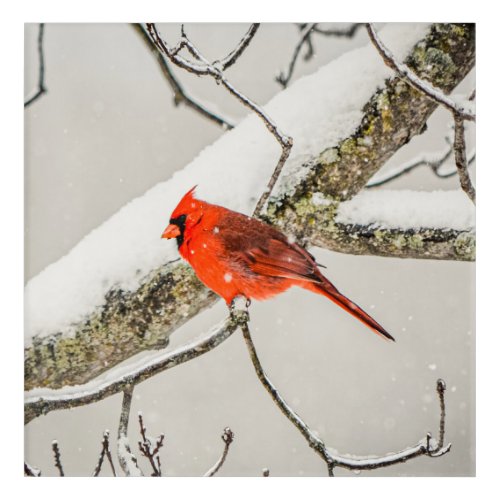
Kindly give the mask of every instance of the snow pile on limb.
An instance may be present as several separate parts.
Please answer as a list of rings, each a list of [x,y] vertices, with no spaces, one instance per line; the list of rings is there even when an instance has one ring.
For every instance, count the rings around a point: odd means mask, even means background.
[[[48,267],[28,283],[25,294],[26,314],[25,342],[29,345],[33,336],[41,337],[57,332],[72,332],[72,327],[105,302],[106,293],[114,287],[130,291],[137,289],[141,280],[152,270],[177,257],[175,243],[159,239],[172,210],[182,195],[194,185],[198,185],[197,196],[241,212],[251,213],[258,197],[265,187],[280,154],[280,149],[276,141],[255,115],[249,115],[240,125],[228,132],[168,181],[158,184],[142,196],[132,201],[99,227],[89,234],[63,258]],[[295,143],[286,169],[293,172],[308,158],[318,155],[326,146],[333,144],[354,130],[362,117],[362,106],[391,73],[370,44],[343,55],[314,74],[303,78],[273,98],[264,108],[285,133],[293,137]],[[379,33],[398,58],[403,59],[416,42],[426,34],[428,26],[423,24],[390,24]]]

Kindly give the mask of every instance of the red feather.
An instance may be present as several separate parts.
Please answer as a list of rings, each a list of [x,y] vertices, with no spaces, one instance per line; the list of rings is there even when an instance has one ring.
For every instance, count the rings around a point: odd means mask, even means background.
[[[312,255],[295,243],[290,242],[285,235],[276,229],[258,220],[222,207],[196,199],[193,187],[181,200],[171,215],[170,224],[165,230],[162,237],[167,238],[176,238],[181,256],[190,263],[199,278],[205,285],[223,298],[228,305],[239,295],[249,299],[263,300],[283,292],[292,286],[298,286],[325,296],[361,321],[379,335],[394,341],[392,336],[366,312],[342,294],[337,289],[320,271]]]

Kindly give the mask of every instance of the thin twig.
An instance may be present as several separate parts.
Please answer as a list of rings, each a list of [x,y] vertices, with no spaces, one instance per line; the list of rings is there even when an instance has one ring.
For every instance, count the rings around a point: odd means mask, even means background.
[[[109,432],[107,429],[103,434],[103,438],[101,443],[102,445],[98,463],[94,471],[93,476],[95,477],[99,476],[105,456],[108,460],[114,477],[116,477],[116,473],[109,447]]]
[[[315,29],[318,23],[308,23],[302,32],[302,35],[295,47],[287,72],[281,71],[279,75],[276,77],[276,81],[281,84],[283,88],[286,88],[293,74],[294,68],[300,52],[304,44],[308,44],[308,53],[312,51],[311,38],[311,34]]]
[[[41,471],[38,469],[30,465],[26,462],[24,462],[24,472],[25,476],[34,477],[40,477],[41,475]]]
[[[447,149],[438,155],[434,154],[422,154],[413,159],[408,161],[389,171],[384,173],[377,174],[364,186],[368,189],[380,186],[390,182],[407,174],[420,167],[426,166],[430,168],[434,175],[442,179],[448,178],[457,175],[457,169],[453,167],[453,170],[442,172],[440,168],[452,155],[454,151],[453,145],[451,142]],[[475,152],[472,152],[467,162],[469,167],[475,160]]]
[[[440,399],[441,412],[440,421],[440,442],[435,444],[430,438],[430,433],[415,445],[400,452],[390,454],[385,456],[372,458],[345,457],[332,454],[321,439],[311,431],[307,425],[286,402],[264,372],[256,351],[247,322],[241,326],[244,339],[257,375],[259,379],[283,414],[291,421],[304,437],[312,449],[317,452],[326,463],[329,476],[333,476],[334,467],[341,467],[352,470],[364,470],[385,467],[398,463],[402,463],[418,456],[425,455],[432,457],[437,457],[446,454],[452,448],[450,443],[445,448],[441,442],[441,435],[444,442],[445,411],[444,400],[444,390],[439,389],[445,386],[442,380],[438,380],[437,388]]]
[[[238,45],[230,54],[220,61],[220,65],[223,71],[225,70],[234,64],[242,54],[248,46],[253,38],[259,27],[261,23],[253,23],[250,27],[248,31],[245,35],[240,41]],[[213,64],[217,65],[217,61]]]
[[[164,434],[161,434],[159,438],[156,441],[156,445],[152,450],[152,445],[151,440],[147,437],[146,432],[146,428],[144,424],[143,418],[140,412],[138,417],[139,423],[142,441],[137,442],[142,455],[148,459],[153,470],[152,476],[157,477],[161,477],[161,464],[159,455],[159,451],[163,444],[164,438]]]
[[[175,107],[182,103],[188,107],[198,112],[205,117],[219,125],[225,129],[231,129],[235,126],[229,120],[211,111],[206,107],[188,95],[179,81],[175,76],[169,64],[160,51],[158,51],[156,46],[148,34],[147,30],[140,23],[132,23],[131,26],[139,35],[143,41],[149,48],[156,60],[162,72],[172,89]]]
[[[122,407],[120,416],[120,420],[118,430],[118,451],[117,451],[119,463],[126,476],[142,476],[144,475],[137,462],[137,458],[131,453],[128,437],[128,430],[130,411],[132,400],[134,385],[128,385],[123,391]]]
[[[221,438],[224,443],[224,447],[223,452],[221,456],[217,461],[204,475],[206,477],[211,477],[215,475],[220,469],[225,462],[230,446],[234,439],[234,434],[231,429],[228,427],[225,428]]]
[[[34,102],[45,93],[47,92],[45,84],[45,73],[44,52],[43,48],[44,28],[44,23],[39,23],[38,42],[38,50],[39,66],[38,87],[37,91],[28,99],[24,103],[25,108]]]
[[[446,390],[446,385],[444,380],[438,379],[436,388],[438,395],[440,406],[440,415],[441,413],[440,421],[439,440],[438,444],[438,448],[443,448],[444,444],[445,428],[445,422],[446,414],[445,407],[444,394]]]
[[[461,187],[475,205],[476,194],[474,187],[469,176],[465,142],[464,127],[464,119],[459,113],[454,114],[455,124],[454,149],[455,160]]]
[[[214,78],[217,83],[222,85],[243,104],[254,112],[263,120],[266,127],[273,135],[280,145],[282,149],[282,153],[266,188],[260,198],[253,213],[258,215],[267,201],[285,163],[290,154],[293,143],[292,138],[285,135],[280,131],[275,123],[264,111],[261,107],[233,87],[231,83],[225,78],[221,68],[209,63],[189,39],[182,27],[181,40],[174,48],[170,48],[167,43],[163,40],[154,23],[146,23],[149,34],[160,51],[167,56],[169,60],[178,66],[200,76],[208,75]],[[186,48],[191,55],[196,58],[196,62],[185,59],[179,53],[182,48]]]
[[[61,457],[58,443],[55,439],[52,443],[52,448],[54,455],[54,457],[55,465],[58,470],[61,477],[65,476],[62,465],[61,461]]]
[[[121,392],[131,384],[136,385],[161,372],[191,360],[215,348],[230,337],[232,333],[236,330],[241,322],[245,320],[244,316],[235,314],[231,316],[211,329],[205,336],[175,350],[168,350],[162,353],[153,353],[149,360],[140,362],[137,367],[129,367],[125,373],[121,370],[117,370],[117,376],[113,378],[112,373],[108,373],[109,381],[102,383],[91,381],[84,385],[72,387],[70,393],[67,388],[46,391],[45,395],[40,395],[40,389],[35,389],[35,396],[30,396],[29,391],[25,400],[25,408],[36,417],[54,410],[67,409],[84,405],[101,400],[114,394]]]
[[[446,95],[440,90],[435,87],[429,82],[421,79],[405,64],[397,61],[392,53],[382,42],[375,31],[371,23],[367,23],[366,26],[370,39],[379,53],[382,57],[386,65],[392,69],[402,78],[415,88],[437,103],[443,106],[455,115],[459,115],[462,119],[467,120],[475,121],[475,114],[465,108]]]

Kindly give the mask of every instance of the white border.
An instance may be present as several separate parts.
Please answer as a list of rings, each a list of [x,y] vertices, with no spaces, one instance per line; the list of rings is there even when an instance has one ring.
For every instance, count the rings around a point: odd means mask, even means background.
[[[246,497],[260,493],[271,499],[285,494],[295,497],[315,496],[326,493],[354,498],[413,498],[446,496],[481,497],[483,488],[497,489],[494,482],[496,470],[495,446],[499,416],[494,406],[498,396],[498,321],[499,241],[497,225],[499,190],[498,132],[493,113],[498,110],[498,80],[493,72],[497,70],[498,27],[494,24],[497,17],[493,10],[471,2],[444,1],[392,2],[377,1],[333,2],[308,0],[302,4],[254,0],[250,3],[230,1],[185,2],[131,1],[109,2],[90,0],[83,2],[27,0],[9,4],[9,13],[5,12],[1,33],[2,67],[2,188],[2,260],[7,280],[2,280],[2,373],[3,398],[1,471],[3,478],[2,491],[41,498],[82,497],[94,492],[100,499],[109,495],[141,498],[152,493],[163,496]],[[478,177],[478,230],[479,234],[477,296],[478,327],[477,358],[478,369],[477,478],[444,479],[440,478],[378,478],[376,485],[365,478],[338,481],[310,478],[266,479],[214,478],[210,480],[170,478],[159,485],[148,481],[119,481],[103,478],[97,481],[81,478],[69,478],[63,482],[52,479],[38,481],[22,478],[23,442],[22,413],[22,320],[23,156],[23,22],[114,22],[145,21],[149,18],[158,21],[251,21],[258,20],[280,22],[321,20],[328,21],[441,21],[464,20],[478,22]]]

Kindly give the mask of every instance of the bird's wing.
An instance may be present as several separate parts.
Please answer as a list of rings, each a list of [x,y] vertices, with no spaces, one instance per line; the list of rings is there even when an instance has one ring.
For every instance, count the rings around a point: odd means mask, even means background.
[[[305,281],[320,283],[321,279],[317,272],[317,269],[313,259],[306,251],[297,245],[289,243],[280,239],[271,239],[266,242],[266,245],[257,245],[250,248],[246,249],[245,254],[250,268],[253,272],[267,276],[287,278],[295,279]]]

